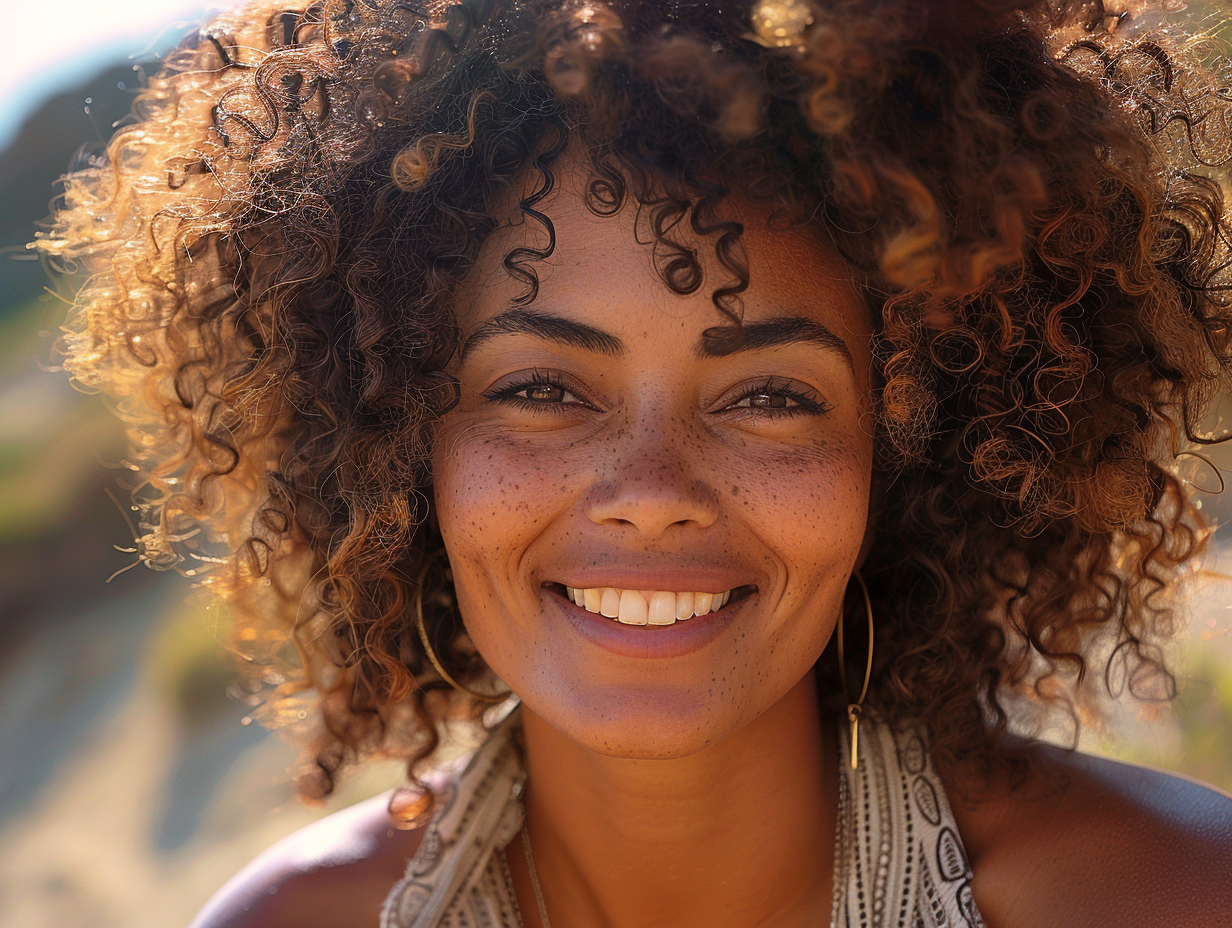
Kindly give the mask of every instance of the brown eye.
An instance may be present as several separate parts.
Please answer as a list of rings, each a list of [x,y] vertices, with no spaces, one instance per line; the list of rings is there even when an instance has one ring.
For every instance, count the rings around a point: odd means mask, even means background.
[[[496,389],[484,394],[486,400],[510,405],[531,411],[574,412],[581,408],[594,409],[593,405],[586,400],[582,388],[572,386],[567,382],[555,382],[555,374],[536,372],[533,379],[524,379]]]
[[[525,387],[525,395],[528,400],[537,402],[554,403],[562,402],[566,392],[559,386],[547,384],[541,384]]]
[[[749,398],[749,406],[755,408],[785,408],[788,404],[788,399],[784,394],[763,393],[752,394]]]
[[[824,414],[832,408],[812,390],[794,381],[774,381],[749,386],[745,393],[725,407],[726,411],[757,410],[767,416],[803,414]]]

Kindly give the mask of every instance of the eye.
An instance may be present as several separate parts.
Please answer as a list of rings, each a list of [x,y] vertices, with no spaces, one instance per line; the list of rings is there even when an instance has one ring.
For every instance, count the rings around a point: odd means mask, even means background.
[[[530,401],[548,403],[560,403],[573,395],[561,387],[551,384],[534,384],[521,388],[514,394]]]
[[[751,394],[734,404],[737,407],[746,406],[750,408],[786,408],[797,404],[795,400],[783,393],[761,392]]]
[[[557,372],[535,370],[529,374],[513,375],[511,382],[500,385],[483,394],[486,400],[534,410],[573,407],[593,408],[593,404],[586,399],[581,388],[570,383]]]
[[[731,401],[724,405],[720,411],[747,410],[770,415],[823,414],[833,408],[812,389],[794,381],[785,381],[772,379],[750,387],[746,387]]]

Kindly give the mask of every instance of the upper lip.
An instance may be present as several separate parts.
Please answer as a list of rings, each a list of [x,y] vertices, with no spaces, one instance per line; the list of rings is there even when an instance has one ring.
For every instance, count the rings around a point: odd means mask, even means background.
[[[589,568],[560,572],[553,581],[575,589],[606,588],[679,592],[703,592],[718,593],[744,586],[753,585],[748,573],[725,569],[701,568],[660,568],[646,569]]]

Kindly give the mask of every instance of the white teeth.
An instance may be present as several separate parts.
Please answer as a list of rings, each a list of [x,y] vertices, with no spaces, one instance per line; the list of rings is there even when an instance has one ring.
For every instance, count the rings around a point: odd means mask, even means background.
[[[676,604],[675,615],[678,620],[682,620],[690,618],[694,615],[694,594],[690,592],[676,593]]]
[[[648,614],[648,623],[652,625],[672,625],[676,620],[676,609],[677,595],[667,592],[655,591],[650,598]]]
[[[618,621],[628,625],[648,625],[648,604],[646,599],[640,592],[632,590],[624,590],[620,593]]]
[[[717,611],[729,602],[732,590],[721,593],[625,590],[612,588],[589,588],[583,589],[566,587],[567,598],[592,613],[601,614],[627,625],[644,625],[667,626],[683,620]]]
[[[614,589],[606,588],[601,591],[600,614],[610,618],[618,618],[619,612],[620,592]]]
[[[599,613],[601,602],[601,590],[597,589],[586,589],[579,591],[574,591],[580,594],[581,600],[578,605],[583,605],[586,610],[592,613]]]

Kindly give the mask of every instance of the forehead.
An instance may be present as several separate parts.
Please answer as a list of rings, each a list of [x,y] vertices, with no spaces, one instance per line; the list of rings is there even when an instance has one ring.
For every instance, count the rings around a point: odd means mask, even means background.
[[[690,214],[656,232],[656,206],[639,204],[630,196],[622,209],[610,217],[597,215],[586,204],[585,189],[592,176],[574,161],[557,173],[553,191],[534,207],[548,219],[554,239],[550,256],[542,257],[552,241],[546,223],[512,205],[504,222],[485,242],[475,268],[460,289],[457,310],[464,333],[525,298],[528,284],[509,269],[510,260],[534,274],[539,284],[535,305],[550,303],[554,311],[581,313],[593,321],[608,320],[617,327],[635,311],[655,308],[675,317],[703,306],[708,315],[696,321],[704,327],[725,323],[710,299],[713,292],[745,278],[749,286],[741,295],[746,322],[790,313],[813,316],[843,334],[869,334],[868,310],[850,269],[822,229],[812,226],[773,227],[772,208],[734,196],[726,197],[715,210],[718,223],[739,223],[740,233],[734,260],[744,269],[724,265],[716,253],[726,225],[704,234],[693,231]],[[683,300],[668,284],[680,269],[684,251],[694,254],[702,272],[700,285]]]

